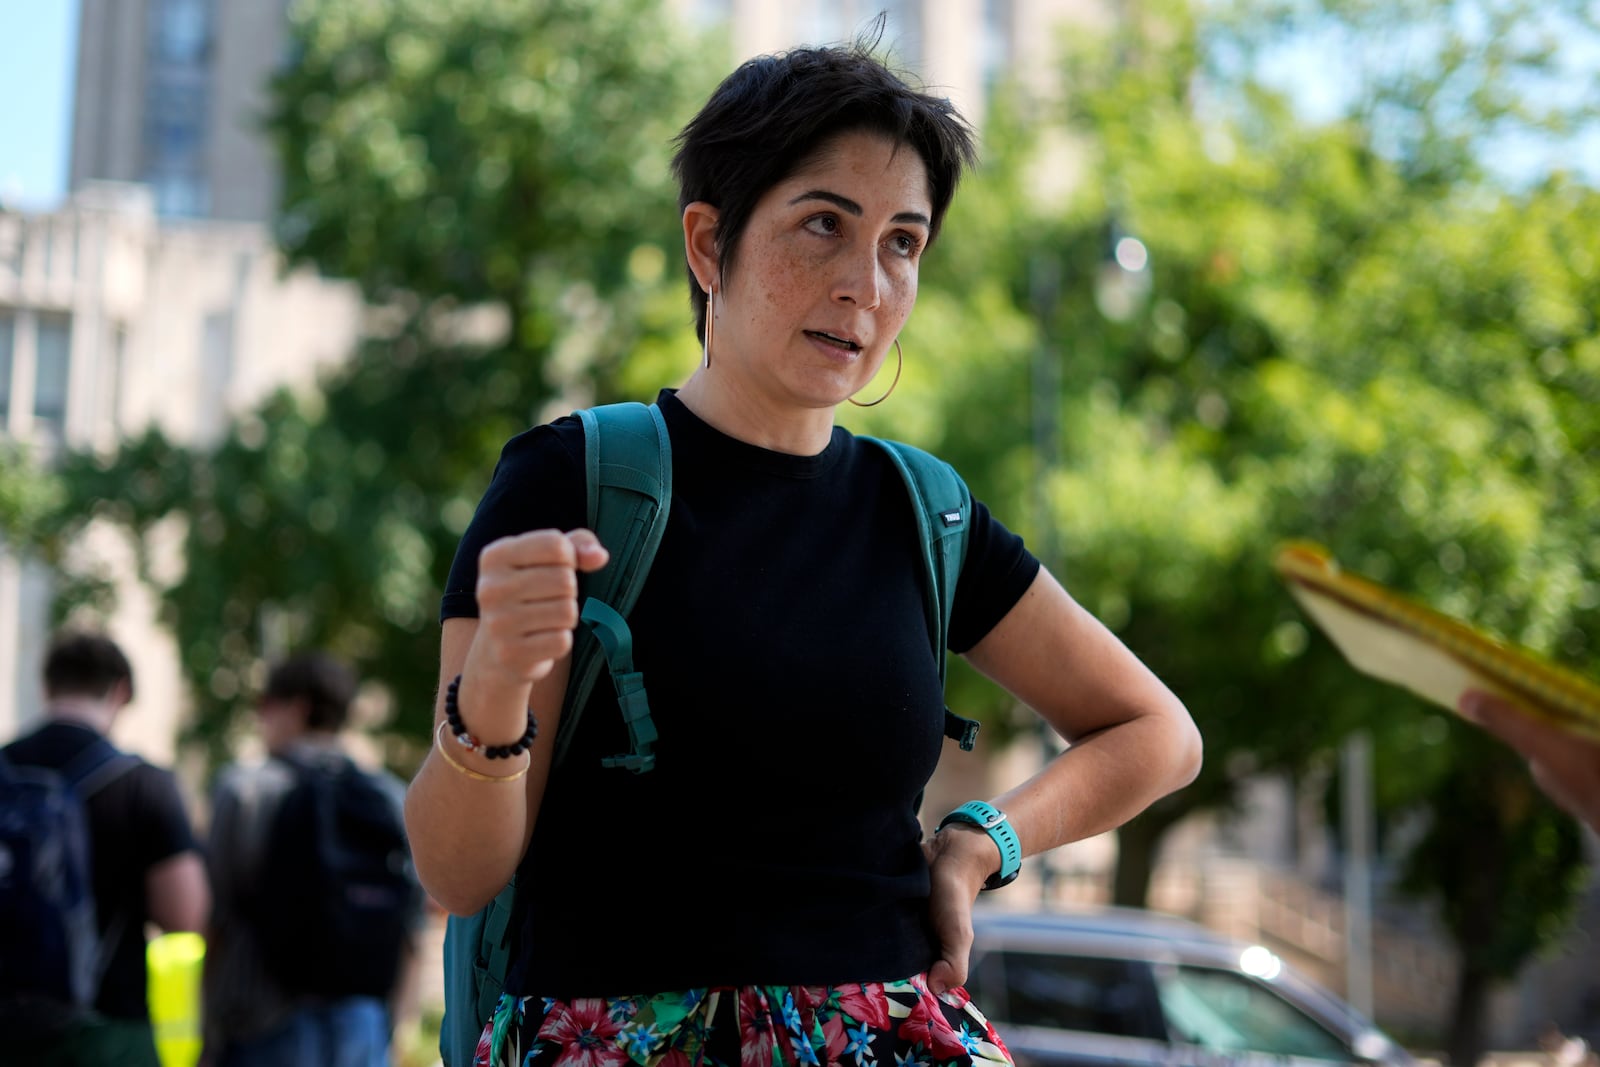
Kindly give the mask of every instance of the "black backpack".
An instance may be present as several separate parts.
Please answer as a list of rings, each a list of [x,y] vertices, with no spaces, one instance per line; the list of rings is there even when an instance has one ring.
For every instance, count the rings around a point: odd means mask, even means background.
[[[353,995],[386,996],[395,986],[403,948],[418,905],[418,888],[400,813],[384,783],[343,756],[278,758],[293,771],[295,781],[271,819],[250,913],[269,973],[287,993],[331,998]]]
[[[0,996],[32,994],[80,1007],[92,1004],[121,923],[112,923],[105,940],[99,937],[91,876],[92,850],[85,805],[90,796],[138,764],[138,758],[121,752],[99,737],[60,771],[12,763],[0,753]]]

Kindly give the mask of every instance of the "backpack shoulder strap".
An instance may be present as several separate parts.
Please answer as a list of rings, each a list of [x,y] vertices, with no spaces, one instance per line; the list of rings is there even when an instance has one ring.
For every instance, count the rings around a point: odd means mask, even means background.
[[[602,570],[581,577],[582,622],[575,634],[572,664],[553,756],[558,765],[564,758],[604,662],[609,669],[630,738],[630,752],[603,760],[604,765],[642,773],[653,768],[656,733],[650,715],[641,674],[633,669],[631,634],[625,621],[644,583],[666,527],[671,495],[671,451],[665,420],[656,404],[618,403],[575,412],[584,427],[588,525],[611,555]]]
[[[671,451],[665,420],[656,404],[620,403],[575,412],[584,428],[588,525],[610,553],[610,561],[598,572],[580,576],[583,624],[575,630],[571,669],[552,757],[557,765],[566,757],[576,726],[604,666],[608,667],[630,735],[630,752],[604,760],[604,765],[644,772],[653,768],[655,733],[640,673],[633,669],[631,633],[625,621],[644,583],[665,530],[671,496]],[[493,901],[473,917],[450,917],[445,940],[446,1010],[439,1039],[444,1064],[469,1064],[484,1022],[491,1016],[509,969],[520,904],[515,876]]]
[[[101,789],[138,765],[139,757],[119,751],[106,739],[102,737],[94,740],[61,769],[60,774],[82,802],[86,801]]]
[[[934,637],[941,687],[945,684],[949,623],[956,587],[965,559],[971,507],[970,491],[951,465],[918,448],[903,443],[871,437],[858,437],[886,451],[907,486],[919,532],[927,584],[927,605],[929,624]],[[957,715],[946,708],[945,733],[969,752],[974,746],[979,723]]]

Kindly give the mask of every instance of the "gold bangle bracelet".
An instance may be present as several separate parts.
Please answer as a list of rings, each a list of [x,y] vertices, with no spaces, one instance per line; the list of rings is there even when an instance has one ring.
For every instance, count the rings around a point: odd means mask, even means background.
[[[507,783],[516,781],[526,774],[531,764],[531,754],[520,770],[508,775],[498,776],[484,774],[468,767],[451,756],[445,746],[443,734],[446,723],[441,721],[436,730],[435,739],[436,747],[443,760],[458,772],[475,781],[495,783]]]

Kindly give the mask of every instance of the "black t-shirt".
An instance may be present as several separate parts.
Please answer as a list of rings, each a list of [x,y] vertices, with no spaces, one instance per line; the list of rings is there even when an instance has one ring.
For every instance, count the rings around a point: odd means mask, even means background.
[[[148,916],[145,885],[148,869],[197,845],[173,774],[142,761],[95,792],[86,803],[92,851],[92,881],[101,936],[116,922],[120,931],[105,970],[95,1008],[106,1016],[136,1020],[148,1020],[145,924]],[[17,764],[62,769],[99,736],[90,728],[78,723],[56,720],[6,747],[6,758]]]
[[[564,762],[552,777],[519,879],[527,906],[509,989],[539,996],[624,995],[728,984],[817,984],[902,978],[926,969],[937,956],[927,917],[928,877],[915,805],[943,750],[943,701],[925,608],[920,540],[905,484],[885,453],[839,428],[818,456],[793,456],[756,447],[719,433],[666,391],[660,399],[673,449],[672,500],[665,536],[630,619],[636,667],[643,673],[658,734],[656,769],[642,775],[600,768],[600,758],[628,749],[611,685],[598,683]],[[483,546],[499,537],[540,528],[572,529],[586,523],[582,424],[570,417],[519,435],[506,446],[489,489],[457,551],[442,605],[442,617],[475,616],[476,561]],[[959,653],[979,642],[1019,599],[1039,570],[1023,543],[974,501],[967,554],[953,604],[949,648]]]

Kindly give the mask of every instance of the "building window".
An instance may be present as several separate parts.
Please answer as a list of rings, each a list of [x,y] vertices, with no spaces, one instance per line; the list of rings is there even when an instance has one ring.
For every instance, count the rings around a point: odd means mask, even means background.
[[[204,215],[209,209],[209,191],[204,177],[211,88],[209,61],[213,0],[155,0],[147,26],[143,127],[141,133],[141,180],[154,187],[157,211],[164,216]]]
[[[194,175],[174,174],[161,174],[150,180],[154,191],[156,210],[160,215],[170,217],[194,217],[203,216],[208,212],[209,200],[207,183]]]
[[[26,233],[20,216],[10,215],[0,227],[0,267],[4,267],[12,274],[20,278],[23,268],[23,263],[26,246]]]
[[[842,0],[813,0],[812,4],[799,8],[794,14],[796,39],[800,43],[811,45],[824,45],[838,42],[847,36],[847,14]]]
[[[894,66],[918,72],[922,65],[922,21],[921,0],[888,0],[880,6],[886,17],[883,44],[887,47]]]
[[[14,358],[15,316],[9,313],[0,313],[0,433],[9,428],[9,411],[12,389],[12,381]]]
[[[1000,80],[1007,72],[1012,60],[1012,3],[1008,0],[984,0],[982,37],[980,47],[980,60],[982,84],[986,93],[993,92]]]
[[[225,432],[229,416],[228,401],[234,374],[234,318],[230,311],[207,313],[202,324],[199,410],[196,425],[202,440],[208,443],[219,441]]]
[[[58,441],[64,439],[70,366],[71,324],[67,317],[56,315],[40,315],[37,321],[35,398],[33,415],[36,427],[43,429]]]
[[[156,50],[161,59],[174,63],[198,64],[206,59],[209,47],[210,14],[209,5],[205,0],[166,0],[161,5],[156,16]]]
[[[127,329],[121,325],[114,328],[113,339],[112,381],[110,391],[110,417],[112,426],[118,437],[122,436],[124,429],[123,415],[124,389],[127,373]]]

